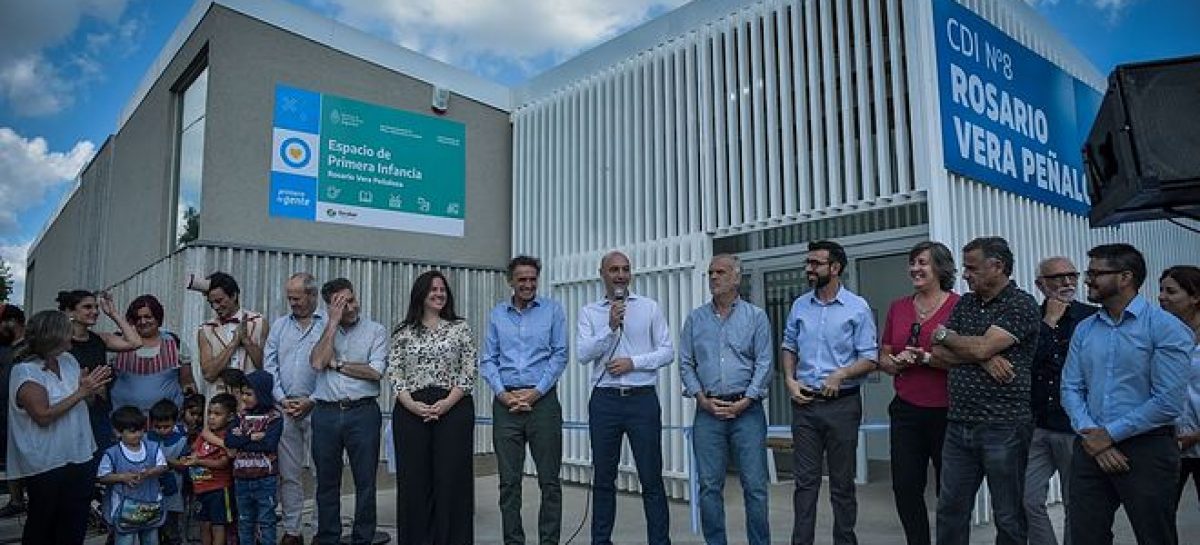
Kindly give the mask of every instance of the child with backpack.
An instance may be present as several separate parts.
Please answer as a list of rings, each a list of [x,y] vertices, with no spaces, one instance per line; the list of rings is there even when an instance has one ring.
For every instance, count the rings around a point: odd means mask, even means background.
[[[136,406],[122,406],[112,413],[111,422],[120,440],[104,451],[98,466],[97,475],[99,482],[110,485],[102,503],[103,516],[114,535],[114,545],[158,545],[158,529],[165,521],[165,507],[159,477],[167,471],[166,459],[158,443],[144,439],[146,421],[142,412]]]
[[[281,413],[275,408],[272,395],[273,377],[265,371],[256,371],[246,375],[247,385],[241,389],[241,412],[225,436],[225,445],[233,457],[233,472],[238,513],[238,534],[244,544],[254,545],[256,533],[260,544],[274,545],[276,541],[276,512],[278,477],[277,449],[283,426]]]

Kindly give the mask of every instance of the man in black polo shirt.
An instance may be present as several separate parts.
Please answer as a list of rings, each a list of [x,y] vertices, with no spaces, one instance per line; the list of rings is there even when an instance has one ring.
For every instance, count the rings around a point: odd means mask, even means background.
[[[1042,307],[1038,346],[1032,368],[1032,408],[1035,426],[1029,449],[1025,484],[1024,499],[1030,545],[1058,545],[1045,505],[1050,477],[1058,472],[1065,504],[1068,493],[1071,457],[1076,435],[1060,402],[1061,375],[1072,335],[1078,322],[1096,312],[1096,308],[1075,300],[1077,285],[1080,273],[1067,257],[1051,257],[1039,263],[1036,285],[1045,297]],[[1065,522],[1062,543],[1070,545],[1069,524]]]
[[[980,237],[963,247],[963,276],[972,291],[961,298],[945,325],[934,332],[933,364],[949,369],[949,404],[937,515],[937,545],[968,545],[974,497],[984,476],[988,478],[998,545],[1026,543],[1027,526],[1022,506],[1026,457],[1030,435],[1030,369],[1037,343],[1039,312],[1035,299],[1012,283],[1013,256],[1005,239],[997,237]]]

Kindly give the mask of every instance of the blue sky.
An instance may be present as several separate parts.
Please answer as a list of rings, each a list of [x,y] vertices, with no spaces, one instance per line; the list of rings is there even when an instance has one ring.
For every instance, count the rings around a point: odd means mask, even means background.
[[[13,300],[22,300],[25,251],[70,188],[73,177],[115,127],[117,117],[159,51],[193,2],[186,0],[15,0],[0,2],[0,257],[12,265],[19,286]],[[678,6],[682,0],[289,0],[371,33],[505,84],[517,83],[593,45]],[[1200,53],[1200,0],[1027,0],[1105,74],[1119,63]]]

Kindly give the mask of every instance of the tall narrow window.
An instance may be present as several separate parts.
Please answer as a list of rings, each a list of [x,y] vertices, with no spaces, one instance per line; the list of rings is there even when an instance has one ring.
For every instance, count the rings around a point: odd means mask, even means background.
[[[207,88],[207,67],[183,89],[179,141],[179,154],[177,178],[178,184],[177,211],[174,238],[180,246],[198,239],[200,231],[201,190],[202,180]]]

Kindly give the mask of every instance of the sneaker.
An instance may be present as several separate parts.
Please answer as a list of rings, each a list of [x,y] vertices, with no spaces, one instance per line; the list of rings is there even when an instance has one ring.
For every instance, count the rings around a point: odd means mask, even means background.
[[[10,502],[2,508],[0,508],[0,519],[12,517],[25,513],[26,509],[25,505],[21,503]]]
[[[279,543],[279,545],[303,545],[303,540],[302,536],[289,534],[284,534]]]

